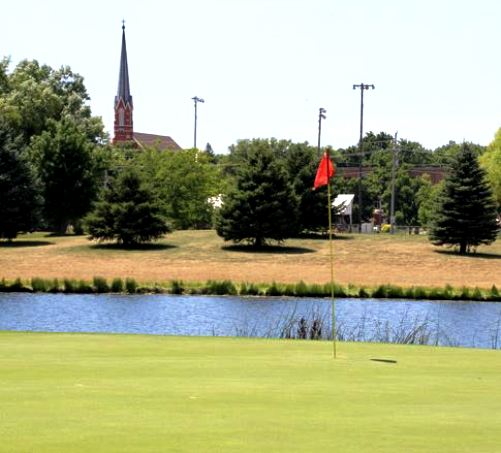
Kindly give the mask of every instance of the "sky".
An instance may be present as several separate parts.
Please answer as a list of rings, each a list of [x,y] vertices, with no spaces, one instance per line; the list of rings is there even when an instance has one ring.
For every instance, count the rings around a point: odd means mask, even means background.
[[[358,143],[360,123],[360,90],[353,90],[353,84],[374,84],[375,89],[364,92],[364,132],[384,132],[418,142],[430,150],[452,141],[488,144],[501,124],[501,59],[498,52],[501,39],[501,1],[495,0],[147,0],[95,1],[25,0],[2,2],[2,25],[0,29],[0,56],[11,56],[11,70],[22,59],[35,59],[54,68],[67,65],[84,77],[93,114],[102,117],[106,130],[113,135],[113,101],[117,90],[122,27],[125,19],[130,85],[134,101],[134,131],[171,136],[183,149],[193,146],[194,113],[193,96],[202,97],[206,102],[198,105],[197,146],[203,149],[209,142],[216,153],[226,153],[230,145],[241,139],[274,138],[317,144],[319,107],[325,108],[327,117],[322,124],[321,144],[341,148]]]

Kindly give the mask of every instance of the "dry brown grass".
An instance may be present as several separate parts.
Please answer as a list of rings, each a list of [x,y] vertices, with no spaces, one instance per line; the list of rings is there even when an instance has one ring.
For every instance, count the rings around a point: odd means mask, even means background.
[[[19,277],[26,279],[33,277],[90,279],[97,275],[105,277],[132,277],[144,283],[161,282],[175,279],[198,281],[231,279],[236,282],[295,282],[302,280],[308,283],[326,283],[330,277],[328,241],[311,239],[288,240],[282,248],[274,248],[267,252],[255,252],[232,248],[230,244],[226,244],[212,231],[177,231],[151,247],[137,250],[125,250],[107,246],[99,246],[83,237],[49,237],[42,234],[22,236],[11,246],[0,244],[0,278],[13,279]],[[501,288],[501,240],[488,247],[480,247],[476,256],[459,256],[434,247],[423,236],[347,235],[334,240],[335,268],[335,280],[341,284],[373,285],[388,283],[403,286],[442,286],[449,284],[458,287],[463,286],[489,288],[494,284]]]

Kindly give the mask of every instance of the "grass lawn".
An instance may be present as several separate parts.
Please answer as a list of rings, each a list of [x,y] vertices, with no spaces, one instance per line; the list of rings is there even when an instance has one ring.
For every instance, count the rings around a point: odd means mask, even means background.
[[[2,332],[0,338],[0,452],[231,452],[326,451],[349,452],[499,452],[501,443],[501,357],[499,351],[351,343],[338,343],[338,360],[332,360],[332,344],[325,342],[153,336],[15,333]],[[399,362],[394,364],[371,361],[375,357],[393,358]]]
[[[91,280],[93,276],[114,277],[132,277],[143,283],[165,282],[176,279],[188,281],[224,280],[228,279],[237,282],[269,283],[273,281],[288,283],[295,283],[302,280],[308,283],[327,283],[330,279],[329,254],[328,241],[311,239],[288,240],[281,249],[277,247],[265,252],[254,252],[231,246],[216,235],[213,230],[199,231],[177,231],[151,246],[136,250],[125,250],[110,246],[92,243],[84,236],[51,237],[41,233],[20,236],[12,245],[0,242],[0,278],[14,279],[18,277],[66,278]],[[334,243],[335,265],[335,278],[338,283],[371,286],[388,283],[401,286],[433,286],[442,287],[446,285],[490,288],[494,284],[501,289],[501,241],[479,248],[477,256],[458,256],[430,244],[425,236],[355,235],[341,235]]]

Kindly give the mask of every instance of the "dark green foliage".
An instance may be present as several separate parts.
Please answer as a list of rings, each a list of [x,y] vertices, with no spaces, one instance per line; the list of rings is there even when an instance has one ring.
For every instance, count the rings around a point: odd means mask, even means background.
[[[253,283],[242,283],[240,286],[239,294],[241,295],[245,295],[256,296],[260,294],[260,291],[258,286]]]
[[[34,292],[47,292],[49,286],[49,282],[45,279],[40,278],[36,277],[32,277],[31,280],[31,287]]]
[[[171,294],[179,294],[177,295],[183,294],[185,289],[184,286],[183,282],[179,280],[175,280],[171,281],[171,291],[170,289]]]
[[[48,291],[52,293],[58,293],[60,290],[60,284],[58,279],[56,278],[52,280],[49,285]]]
[[[213,208],[209,202],[209,198],[216,196],[221,193],[224,182],[221,177],[219,167],[210,162],[208,155],[195,149],[177,151],[166,151],[148,150],[143,152],[137,157],[136,161],[145,177],[150,183],[161,204],[166,216],[176,229],[189,229],[212,228]]]
[[[66,293],[72,293],[76,292],[78,286],[77,282],[74,281],[76,280],[67,279],[66,277],[63,282],[63,291]]]
[[[151,190],[142,181],[138,173],[131,170],[126,170],[118,175],[111,183],[110,187],[105,190],[103,200],[97,203],[95,209],[85,220],[91,239],[102,240],[114,240],[126,246],[130,246],[158,239],[170,230],[160,213],[161,207]]]
[[[70,223],[75,223],[89,211],[98,191],[98,165],[94,153],[94,146],[75,121],[66,118],[59,122],[49,122],[47,130],[32,140],[30,153],[43,186],[44,208],[44,216],[51,230],[64,234]]]
[[[205,287],[203,290],[205,294],[214,295],[237,295],[237,290],[235,286],[232,281],[226,280],[222,281],[218,281],[208,280]]]
[[[467,144],[463,144],[461,149],[456,155],[451,165],[451,171],[445,181],[443,190],[439,197],[429,237],[434,245],[445,245],[458,246],[461,254],[469,253],[474,248],[482,244],[489,244],[495,241],[498,229],[496,223],[496,207],[490,187],[485,179],[485,172],[480,168],[475,151]]]
[[[280,296],[282,295],[282,291],[280,285],[275,282],[271,282],[273,283],[266,289],[266,296]]]
[[[133,294],[137,292],[138,285],[134,278],[126,278],[125,283],[125,289],[127,293]]]
[[[93,287],[89,283],[82,280],[79,280],[76,285],[75,288],[75,292],[84,294],[93,292]]]
[[[20,231],[28,232],[36,227],[39,219],[41,200],[38,183],[30,166],[22,153],[21,143],[19,139],[13,139],[12,134],[4,121],[0,121],[0,239],[4,238],[10,240],[14,239]]]
[[[287,147],[285,160],[290,179],[293,185],[293,189],[299,200],[298,211],[298,227],[299,231],[308,231],[327,230],[327,187],[322,187],[316,190],[313,189],[313,184],[320,160],[317,149],[308,145],[306,142],[301,144],[291,144]]]
[[[8,291],[13,292],[30,292],[33,290],[27,286],[25,286],[20,278],[16,278],[14,282],[9,285],[8,290]]]
[[[216,217],[216,230],[218,235],[229,241],[250,243],[257,247],[264,246],[268,240],[281,241],[298,233],[297,214],[298,200],[293,191],[288,173],[282,160],[278,159],[272,152],[270,142],[266,140],[254,140],[241,143],[237,146],[247,146],[245,154],[236,170],[236,187],[224,199],[224,204]]]
[[[119,293],[123,292],[124,286],[123,280],[120,278],[115,278],[112,280],[111,287],[111,292],[115,293]]]
[[[97,293],[106,293],[110,291],[110,288],[105,278],[97,276],[93,277],[93,283],[94,291]]]

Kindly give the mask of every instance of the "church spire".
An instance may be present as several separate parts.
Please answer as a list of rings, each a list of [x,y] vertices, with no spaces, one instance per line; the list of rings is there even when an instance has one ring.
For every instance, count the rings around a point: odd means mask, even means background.
[[[125,21],[122,21],[122,40],[118,87],[117,94],[115,97],[115,107],[114,136],[113,143],[131,142],[134,138],[133,127],[133,106],[132,97],[130,92],[128,66],[125,33]]]
[[[123,99],[125,104],[130,103],[132,106],[132,97],[130,93],[129,79],[128,68],[127,55],[125,33],[125,21],[122,21],[122,39],[121,54],[119,74],[119,79],[117,95],[115,99],[115,103],[119,101],[119,99]]]

